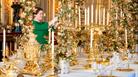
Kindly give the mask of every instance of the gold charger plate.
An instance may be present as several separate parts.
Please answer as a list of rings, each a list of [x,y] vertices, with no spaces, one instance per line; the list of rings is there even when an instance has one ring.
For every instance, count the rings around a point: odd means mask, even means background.
[[[128,72],[135,71],[133,69],[127,68],[122,68],[124,69],[120,68],[122,69],[116,69],[117,71]]]

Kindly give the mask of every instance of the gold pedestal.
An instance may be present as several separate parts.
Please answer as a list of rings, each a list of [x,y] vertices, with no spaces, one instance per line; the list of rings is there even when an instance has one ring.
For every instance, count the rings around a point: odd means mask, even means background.
[[[77,59],[75,59],[71,61],[70,64],[71,66],[78,65],[79,64]]]
[[[58,77],[58,75],[56,74],[51,74],[46,77]]]
[[[87,63],[84,67],[84,68],[90,70],[88,69],[92,69],[92,65],[91,67],[93,60],[94,57],[93,54],[94,56],[93,52],[92,48],[91,48],[88,54],[88,58]]]
[[[55,65],[52,65],[52,67],[50,73],[47,77],[58,77],[58,71],[55,67]]]
[[[27,61],[27,62],[24,68],[21,72],[24,74],[28,74],[36,76],[41,76],[42,75],[41,71],[42,72],[39,66],[36,62],[32,61]]]
[[[72,53],[73,59],[70,63],[71,66],[78,65],[79,64],[77,58],[77,50],[76,52],[77,48],[73,48],[72,51]]]
[[[58,65],[55,63],[55,59],[52,53],[50,52],[48,52],[48,56],[45,57],[45,60],[49,62],[47,68],[49,67],[48,71],[49,70],[50,70],[49,73],[50,74],[46,77],[58,77],[58,70],[56,66]]]

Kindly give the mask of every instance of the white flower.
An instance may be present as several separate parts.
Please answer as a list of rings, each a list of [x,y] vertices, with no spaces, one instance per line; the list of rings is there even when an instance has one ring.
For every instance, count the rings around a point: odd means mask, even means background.
[[[59,33],[58,31],[58,35],[61,35],[60,31]]]
[[[21,18],[25,18],[26,14],[27,15],[24,11],[21,15]]]
[[[31,20],[33,19],[33,16],[29,16],[28,19]]]
[[[23,20],[19,20],[19,23],[22,24],[24,23]]]

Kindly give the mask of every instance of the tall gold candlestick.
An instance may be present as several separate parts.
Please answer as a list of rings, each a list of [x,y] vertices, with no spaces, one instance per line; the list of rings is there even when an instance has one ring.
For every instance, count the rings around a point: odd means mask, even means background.
[[[90,42],[90,46],[92,49],[93,43],[93,30],[91,28],[91,33]]]
[[[126,50],[128,45],[127,38],[127,29],[125,27],[125,38],[126,48]]]
[[[6,17],[5,9],[4,0],[1,0],[1,22],[4,27],[6,24],[6,20],[5,15]],[[7,56],[6,55],[6,30],[7,29],[3,28],[3,57]]]
[[[52,31],[52,42],[51,47],[52,45],[52,50],[51,57],[52,55],[51,59],[52,58],[51,64],[52,62],[51,66],[52,64],[51,72],[49,76],[46,77],[56,77],[56,75],[54,71],[55,71],[54,67],[55,68],[54,55],[54,31]]]
[[[53,69],[52,73],[55,74],[54,71],[54,31],[52,31],[52,71]],[[53,20],[55,17],[55,0],[53,0]]]
[[[54,56],[55,52],[54,54],[54,31],[52,31],[51,35],[52,33],[52,41],[51,39],[52,45],[51,43],[52,50],[51,54],[52,62],[51,60],[52,66],[51,71],[51,75],[47,76],[48,77],[56,77],[55,73],[54,70],[55,72],[54,66],[55,68]],[[55,0],[53,0],[53,20],[51,21],[53,21],[52,25],[55,21]]]

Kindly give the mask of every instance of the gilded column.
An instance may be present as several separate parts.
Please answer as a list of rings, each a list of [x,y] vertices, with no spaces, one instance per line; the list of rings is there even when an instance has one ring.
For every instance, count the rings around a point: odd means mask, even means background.
[[[10,3],[9,8],[9,24],[11,25],[13,22],[13,10],[11,8],[12,2],[14,1],[10,0],[9,1],[9,5]]]

